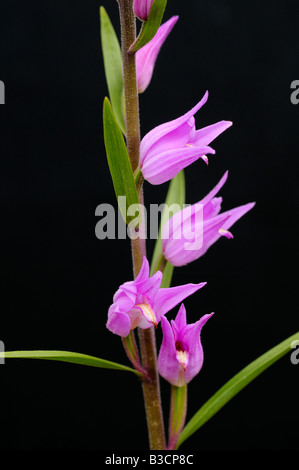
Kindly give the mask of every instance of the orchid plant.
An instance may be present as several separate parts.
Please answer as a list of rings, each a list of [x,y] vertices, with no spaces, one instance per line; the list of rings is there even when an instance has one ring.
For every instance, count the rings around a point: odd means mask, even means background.
[[[252,202],[221,213],[222,198],[217,195],[227,180],[227,171],[211,192],[196,204],[185,207],[184,193],[185,183],[183,169],[201,159],[208,165],[208,155],[214,155],[215,151],[210,145],[218,136],[232,126],[232,122],[224,120],[197,130],[195,124],[195,115],[208,100],[208,91],[191,110],[169,122],[162,123],[140,139],[139,95],[149,87],[160,49],[178,21],[178,16],[174,16],[162,24],[167,0],[118,0],[121,30],[121,45],[105,9],[100,7],[101,38],[105,72],[109,94],[104,100],[103,113],[104,139],[108,163],[117,199],[125,196],[127,205],[139,208],[144,204],[143,184],[159,185],[170,181],[166,205],[176,204],[177,208],[171,217],[165,211],[162,215],[160,231],[150,264],[147,256],[145,238],[140,236],[144,231],[145,220],[141,209],[136,224],[127,210],[120,209],[131,236],[133,274],[126,279],[120,279],[108,311],[106,327],[107,334],[118,335],[131,366],[115,363],[108,360],[69,351],[13,351],[4,353],[6,358],[35,358],[68,362],[103,368],[126,371],[135,374],[140,380],[143,391],[150,450],[176,449],[210,419],[231,399],[261,373],[290,350],[292,341],[299,340],[299,332],[280,343],[243,369],[212,396],[186,424],[187,408],[187,386],[197,375],[203,366],[202,329],[214,313],[205,314],[194,323],[188,324],[185,306],[182,302],[205,286],[205,282],[171,286],[174,266],[183,266],[200,258],[220,237],[233,238],[230,228],[256,204]],[[165,435],[159,376],[170,383],[170,411],[167,436]],[[156,331],[161,327],[163,336],[161,345],[156,346]],[[207,166],[199,167],[197,162],[193,169],[201,176],[208,170]],[[171,312],[177,306],[176,318],[171,320]],[[209,338],[208,326],[203,332]],[[140,27],[137,35],[137,23]]]

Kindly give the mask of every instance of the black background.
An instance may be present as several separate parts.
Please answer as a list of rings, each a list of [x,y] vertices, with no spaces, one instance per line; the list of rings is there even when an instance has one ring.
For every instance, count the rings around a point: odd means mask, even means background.
[[[298,237],[297,215],[298,211],[297,171],[298,147],[298,107],[290,103],[291,82],[299,78],[298,64],[299,50],[298,35],[299,5],[297,0],[216,0],[205,2],[171,0],[166,10],[165,20],[178,13],[180,19],[160,53],[151,85],[140,98],[142,136],[157,124],[176,118],[192,107],[208,89],[211,97],[196,118],[198,128],[223,119],[232,120],[235,125],[215,141],[216,156],[211,156],[209,168],[201,160],[186,170],[187,202],[194,203],[204,196],[229,168],[229,179],[222,191],[224,210],[255,200],[257,206],[233,227],[234,240],[220,239],[204,257],[186,267],[175,269],[173,284],[207,281],[207,286],[185,302],[190,323],[213,310],[215,314],[201,334],[206,358],[203,369],[189,386],[189,418],[222,385],[245,365],[298,330],[296,260]],[[107,93],[102,62],[98,7],[103,3],[119,33],[117,2],[103,1],[54,0],[50,2],[9,0],[0,5],[0,78],[6,84],[6,104],[0,107],[1,183],[1,338],[7,350],[32,349],[55,349],[77,351],[127,364],[119,339],[105,329],[108,308],[118,285],[132,278],[129,240],[98,240],[95,236],[95,208],[102,203],[116,203],[104,151],[101,114],[103,98]],[[53,362],[8,360],[0,370],[1,428],[0,449],[97,450],[147,449],[147,436],[140,385],[132,374]],[[298,449],[298,416],[299,366],[292,365],[288,354],[248,387],[184,444],[181,450],[260,449]],[[168,186],[152,187],[145,184],[145,202],[163,202]],[[169,385],[162,379],[162,396],[167,418]],[[149,256],[155,243],[148,242]]]

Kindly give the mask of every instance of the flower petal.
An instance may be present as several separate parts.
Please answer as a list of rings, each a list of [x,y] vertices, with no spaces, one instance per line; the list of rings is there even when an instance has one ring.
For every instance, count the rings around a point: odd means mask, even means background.
[[[130,310],[135,303],[136,301],[137,289],[134,283],[134,281],[130,281],[121,285],[114,295],[113,299],[113,303],[118,305],[119,310],[127,312],[126,311]]]
[[[224,223],[221,228],[225,230],[227,230],[238,220],[255,206],[255,202],[252,202],[241,206],[239,206],[229,211],[224,212],[223,214],[225,214],[229,215],[229,217]]]
[[[163,333],[163,337],[161,346],[158,357],[158,369],[161,376],[168,381],[174,385],[177,385],[178,380],[179,376],[179,364],[176,357],[176,350],[174,341],[174,337],[172,329],[168,321],[165,317],[161,317],[161,324]]]
[[[208,153],[211,154],[215,154],[215,150],[210,147],[185,147],[183,148],[176,148],[144,159],[140,167],[144,177],[144,179],[154,185],[161,184],[174,178],[180,171]]]
[[[184,304],[182,304],[178,312],[174,321],[174,322],[176,326],[179,330],[183,329],[187,324],[186,314],[186,310]]]
[[[143,92],[148,86],[151,80],[156,60],[162,46],[167,37],[170,33],[172,29],[177,21],[179,17],[174,15],[172,18],[160,26],[156,34],[152,40],[147,44],[136,52],[136,70],[138,89],[139,93]]]
[[[138,327],[142,329],[146,329],[149,328],[153,326],[153,323],[148,320],[144,314],[143,309],[138,306],[135,307],[137,308],[134,308],[128,312],[128,316],[129,316],[131,323],[131,327],[130,325],[131,330],[136,329],[134,328]]]
[[[138,284],[143,282],[146,280],[148,280],[149,276],[150,269],[149,268],[149,263],[146,257],[144,255],[142,265],[138,274],[136,278],[133,282],[136,284]]]
[[[150,13],[151,8],[153,1],[154,0],[134,0],[134,2],[133,6],[135,15],[141,20],[145,21],[147,20]]]
[[[204,254],[213,243],[221,236],[218,231],[229,217],[227,214],[219,214],[219,215],[208,220],[204,220],[203,225],[190,227],[191,232],[196,234],[196,238],[191,241],[183,237],[175,239],[174,237],[162,241],[162,245],[164,257],[172,264],[175,266],[182,266],[191,262],[197,259]],[[184,228],[184,232],[186,235],[188,221],[187,219]]]
[[[203,220],[214,217],[219,214],[220,210],[221,210],[222,198],[223,197],[214,197],[213,199],[204,205],[203,210]]]
[[[225,120],[218,122],[209,126],[203,128],[196,131],[194,138],[194,144],[200,146],[204,146],[208,145],[222,133],[234,124],[230,121],[223,121]]]
[[[154,305],[154,309],[156,313],[158,321],[162,318],[161,317],[181,302],[186,298],[194,293],[206,285],[206,282],[196,284],[188,284],[174,287],[166,288],[161,288],[158,292],[156,296]]]
[[[192,138],[192,136],[195,132],[195,120],[193,116],[185,122],[180,125],[179,127],[168,133],[162,138],[157,140],[146,154],[141,160],[141,166],[144,165],[145,161],[149,161],[156,156],[162,154],[171,150],[178,149],[184,147],[189,143]]]
[[[189,341],[189,360],[186,368],[185,375],[185,380],[188,384],[198,373],[202,367],[204,358],[203,350],[200,337],[201,330],[204,325],[208,320],[215,313],[210,313],[212,314],[205,315],[197,322],[193,326],[193,328],[188,330],[188,340],[185,336],[185,341]]]
[[[221,236],[219,232],[223,225],[228,219],[230,215],[223,213],[217,216],[210,219],[204,221],[203,228],[203,236],[201,241],[199,238],[198,248],[197,245],[197,241],[189,243],[187,241],[184,247],[185,251],[192,253],[194,254],[190,255],[191,259],[196,259],[202,256]]]
[[[118,335],[122,337],[125,337],[129,335],[131,327],[131,322],[129,316],[125,313],[117,311],[117,307],[114,303],[110,308],[108,314],[108,320],[106,324],[107,329],[108,329],[113,333]]]
[[[214,197],[220,190],[223,187],[227,180],[228,176],[228,171],[226,171],[222,177],[213,189],[200,201],[198,202],[204,205],[210,202]]]
[[[162,231],[162,243],[163,247],[174,240],[174,241],[181,240],[190,240],[189,233],[194,230],[194,222],[200,219],[200,213],[203,209],[201,202],[196,204],[186,207],[172,216],[163,226]]]
[[[174,120],[160,125],[156,127],[144,136],[141,142],[140,149],[140,163],[142,164],[145,156],[152,146],[166,135],[171,132],[177,129],[182,125],[186,123],[206,102],[208,98],[208,91],[206,91],[204,97],[189,111],[184,115]]]
[[[162,280],[163,275],[161,271],[157,271],[153,276],[146,280],[142,283],[139,284],[138,289],[138,293],[143,295],[143,297],[148,300],[151,305],[153,305],[155,297],[160,287]],[[140,302],[146,301],[144,299]]]

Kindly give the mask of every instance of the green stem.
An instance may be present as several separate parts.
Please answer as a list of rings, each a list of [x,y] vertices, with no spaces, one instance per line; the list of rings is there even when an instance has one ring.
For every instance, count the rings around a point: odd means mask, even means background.
[[[181,387],[177,387],[172,385],[171,388],[171,399],[169,421],[168,447],[169,450],[175,450],[177,442],[186,420],[187,404],[187,384]]]
[[[164,272],[164,269],[166,265],[167,261],[162,253],[158,259],[156,264],[154,268],[154,272],[152,273],[156,273],[158,271]]]
[[[136,75],[136,71],[135,54],[129,52],[130,47],[134,42],[136,38],[136,22],[133,10],[133,0],[118,0],[120,14],[122,55],[124,88],[126,119],[126,136],[128,152],[133,171],[134,173],[138,167],[139,161],[140,133],[139,116],[139,106]],[[155,337],[155,333],[153,327],[145,330],[139,329],[139,340],[141,353],[142,365],[148,374],[148,379],[142,379],[142,385],[149,437],[150,447],[151,450],[165,450],[166,446],[164,428],[157,363],[157,357]],[[146,254],[145,240],[141,237],[131,240],[134,277],[137,276],[142,265],[143,258]],[[140,203],[143,203],[143,192],[141,187],[139,193],[139,197]],[[140,232],[143,232],[142,226]]]

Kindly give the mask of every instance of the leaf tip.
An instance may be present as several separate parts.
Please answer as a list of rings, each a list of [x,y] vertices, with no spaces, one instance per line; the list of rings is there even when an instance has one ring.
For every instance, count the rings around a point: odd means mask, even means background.
[[[107,96],[105,96],[103,102],[103,107],[104,109],[111,108],[110,100],[109,99]]]

